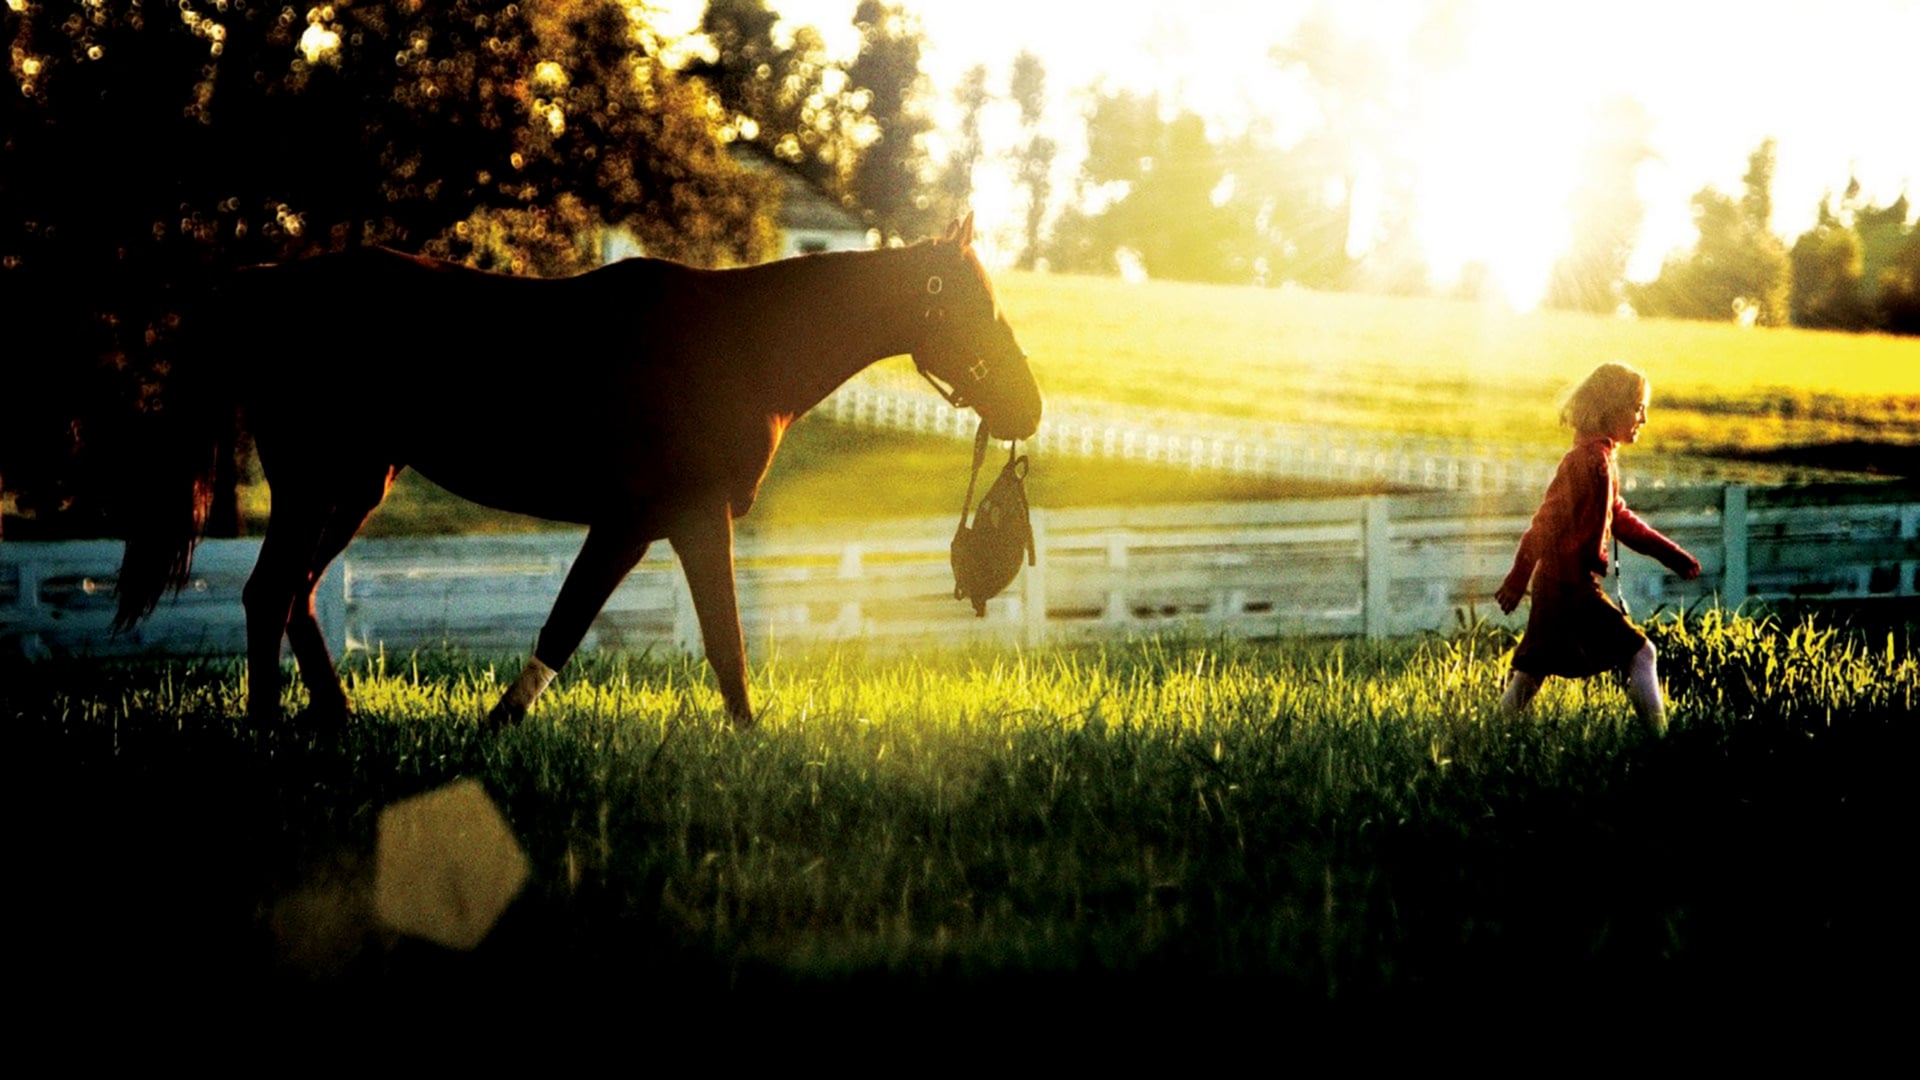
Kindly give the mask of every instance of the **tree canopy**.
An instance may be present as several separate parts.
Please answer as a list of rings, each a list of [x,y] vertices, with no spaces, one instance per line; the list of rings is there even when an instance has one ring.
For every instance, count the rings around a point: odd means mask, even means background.
[[[756,261],[772,253],[771,184],[739,168],[727,153],[705,92],[661,62],[661,44],[637,8],[596,0],[519,5],[505,0],[360,0],[296,10],[253,0],[94,0],[78,5],[19,0],[4,12],[12,79],[0,139],[0,298],[12,336],[0,474],[30,509],[89,502],[88,468],[105,469],[127,419],[159,402],[167,342],[197,287],[228,267],[371,243],[427,251],[511,272],[562,271],[593,261],[591,238],[601,226],[625,226],[654,254],[704,264]],[[95,452],[93,466],[67,467],[75,437]]]
[[[1629,300],[1640,314],[1723,321],[1736,316],[1766,327],[1787,324],[1791,267],[1784,243],[1771,230],[1772,202],[1771,188],[1776,145],[1768,139],[1750,154],[1740,197],[1730,196],[1708,186],[1692,198],[1698,239],[1693,251],[1668,260],[1654,282],[1628,287]]]
[[[937,231],[954,209],[949,193],[958,173],[942,174],[928,154],[927,139],[933,125],[927,110],[932,92],[921,69],[922,29],[903,5],[860,0],[849,19],[861,36],[857,54],[843,62],[830,55],[819,29],[803,26],[782,32],[782,16],[763,0],[708,0],[701,23],[709,54],[689,65],[686,71],[709,85],[725,111],[729,135],[761,146],[854,211],[885,239],[910,240]]]
[[[1797,239],[1789,253],[1792,265],[1791,314],[1796,326],[1853,331],[1879,329],[1913,333],[1901,316],[1913,303],[1914,252],[1920,252],[1920,230],[1908,225],[1910,207],[1905,194],[1883,207],[1864,199],[1858,181],[1852,178],[1838,200],[1830,195],[1819,204],[1815,225]]]

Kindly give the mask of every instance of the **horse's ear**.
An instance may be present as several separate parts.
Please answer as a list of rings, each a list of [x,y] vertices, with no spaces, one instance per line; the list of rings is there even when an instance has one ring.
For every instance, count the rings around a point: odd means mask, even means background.
[[[970,210],[964,217],[952,224],[945,239],[950,243],[956,243],[963,251],[970,248],[973,234],[974,213]]]

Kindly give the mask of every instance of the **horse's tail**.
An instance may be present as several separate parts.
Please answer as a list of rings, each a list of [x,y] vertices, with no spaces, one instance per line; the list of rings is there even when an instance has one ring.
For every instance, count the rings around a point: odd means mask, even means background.
[[[168,590],[178,591],[189,582],[193,555],[216,494],[216,470],[222,455],[233,455],[238,437],[238,400],[215,334],[189,335],[181,342],[196,354],[175,359],[163,389],[161,407],[148,415],[142,461],[133,468],[120,500],[125,547],[117,582],[116,632],[128,630],[152,612]]]

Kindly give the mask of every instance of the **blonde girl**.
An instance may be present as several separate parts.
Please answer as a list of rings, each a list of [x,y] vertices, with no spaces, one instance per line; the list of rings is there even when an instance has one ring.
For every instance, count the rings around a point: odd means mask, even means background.
[[[1685,580],[1699,576],[1701,564],[1689,553],[1631,513],[1620,495],[1615,453],[1618,445],[1635,443],[1646,420],[1651,388],[1643,373],[1620,363],[1599,366],[1571,395],[1561,418],[1577,432],[1520,544],[1512,569],[1495,595],[1503,612],[1512,612],[1531,585],[1532,603],[1527,626],[1515,653],[1501,706],[1507,713],[1525,712],[1547,676],[1585,678],[1608,671],[1625,669],[1629,696],[1641,720],[1658,735],[1666,731],[1665,707],[1658,681],[1655,648],[1601,589],[1614,539],[1655,559]]]

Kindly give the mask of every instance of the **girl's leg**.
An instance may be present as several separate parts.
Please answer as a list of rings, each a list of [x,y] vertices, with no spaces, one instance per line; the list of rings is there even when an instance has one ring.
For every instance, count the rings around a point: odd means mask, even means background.
[[[1503,713],[1509,715],[1518,715],[1526,712],[1542,685],[1543,680],[1539,677],[1517,670],[1512,670],[1504,693],[1500,702],[1500,708]]]
[[[1640,718],[1657,735],[1664,735],[1667,730],[1664,701],[1657,674],[1657,652],[1650,640],[1632,657],[1627,666],[1627,693]]]

